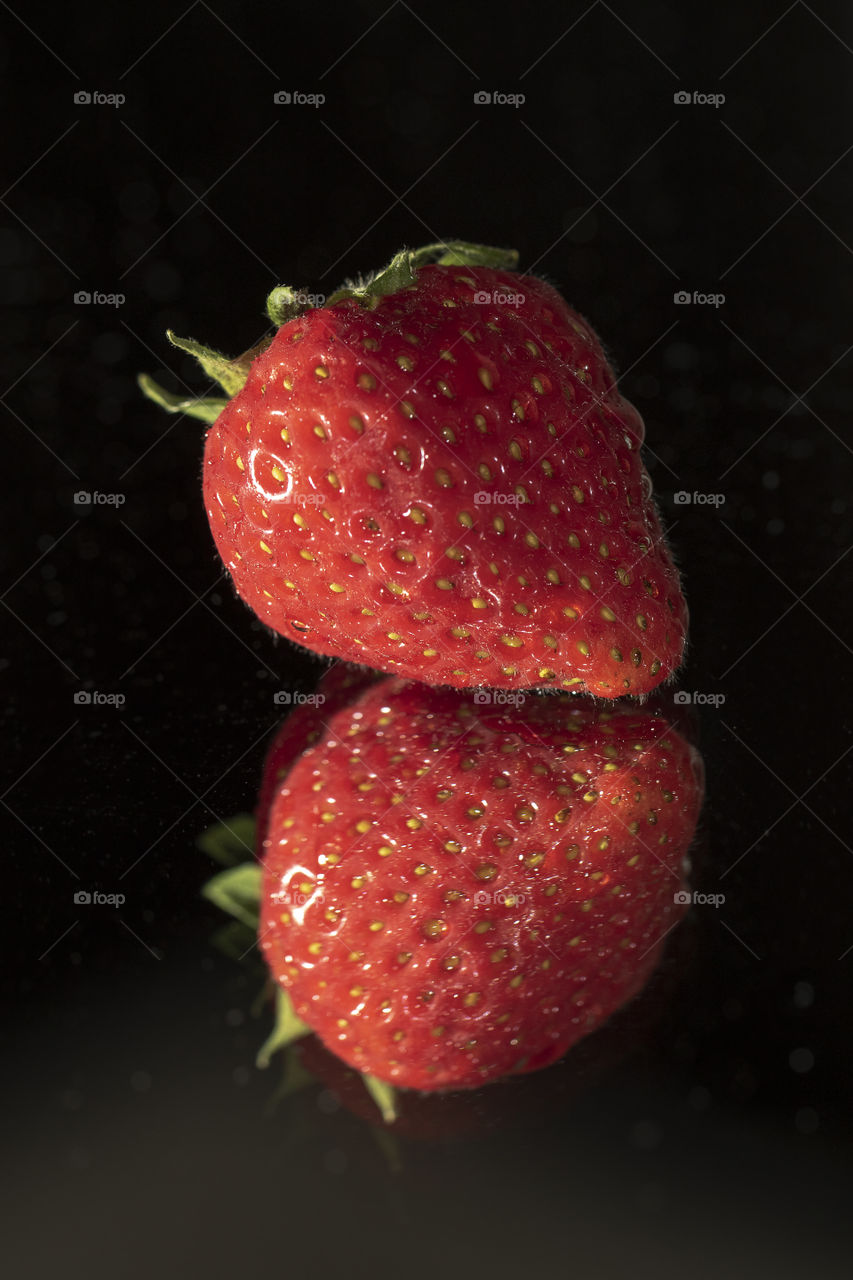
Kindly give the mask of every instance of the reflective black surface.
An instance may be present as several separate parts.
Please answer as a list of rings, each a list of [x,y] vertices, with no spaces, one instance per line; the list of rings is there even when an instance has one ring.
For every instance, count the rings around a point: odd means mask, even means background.
[[[0,14],[5,132],[0,238],[5,301],[0,359],[6,491],[2,562],[6,982],[14,1002],[4,1069],[12,1175],[4,1242],[16,1275],[227,1275],[273,1269],[361,1275],[384,1265],[412,1275],[559,1265],[581,1276],[846,1275],[849,1192],[853,843],[850,838],[851,548],[851,83],[853,28],[841,4],[725,6],[700,13],[673,4],[542,6],[499,19],[493,8],[357,4],[260,12],[223,0],[215,4],[33,8]],[[384,1138],[318,1083],[271,1106],[281,1073],[253,1068],[268,1016],[252,1016],[259,975],[210,946],[218,918],[198,890],[213,866],[194,844],[204,827],[252,807],[266,740],[282,716],[275,690],[312,687],[321,665],[258,627],[221,575],[200,501],[201,425],[164,418],[138,395],[135,374],[146,369],[176,390],[206,385],[163,339],[166,326],[238,353],[261,337],[263,297],[281,281],[328,293],[344,276],[382,264],[397,247],[451,235],[518,246],[523,268],[545,273],[602,334],[648,427],[647,461],[685,578],[693,627],[681,688],[696,699],[708,777],[695,886],[726,901],[694,908],[650,1024],[637,1025],[636,1052],[582,1075],[572,1060],[542,1078],[542,1108],[512,1091],[475,1099],[455,1144]],[[326,95],[324,104],[275,103],[278,91]],[[74,902],[78,892],[125,895],[120,905]],[[525,94],[524,104],[474,102],[475,93]],[[124,296],[123,304],[73,302],[76,291]],[[124,104],[74,102],[79,93],[124,94]],[[81,490],[123,500],[74,504]],[[81,690],[125,702],[74,702]]]

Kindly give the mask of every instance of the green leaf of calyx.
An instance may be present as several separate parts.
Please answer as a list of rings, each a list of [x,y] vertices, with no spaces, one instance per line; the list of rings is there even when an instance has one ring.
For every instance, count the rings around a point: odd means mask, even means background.
[[[256,822],[252,814],[239,814],[225,822],[215,824],[203,832],[196,840],[197,847],[223,866],[234,866],[254,854]]]
[[[294,289],[289,286],[278,286],[269,293],[266,303],[266,314],[270,321],[279,328],[311,307],[310,296],[306,289]]]
[[[401,291],[415,284],[417,269],[433,261],[440,265],[481,266],[514,271],[518,264],[518,251],[456,240],[438,242],[415,249],[404,249],[397,253],[388,265],[368,278],[349,282],[326,299],[325,306],[332,306],[341,301],[352,298],[369,308],[376,305],[382,297]],[[291,294],[292,290],[274,290],[270,300],[278,293]],[[268,313],[273,321],[277,322],[272,312],[268,300]]]
[[[256,1065],[262,1069],[268,1067],[273,1055],[279,1050],[310,1033],[311,1029],[296,1016],[289,996],[283,988],[278,987],[276,994],[276,1016],[274,1029],[257,1054]]]
[[[230,359],[224,355],[191,339],[180,338],[171,330],[167,330],[167,337],[172,345],[196,358],[206,374],[220,383],[229,398],[238,393],[243,387],[247,379],[249,364],[242,357],[235,360]]]
[[[398,1115],[396,1103],[396,1091],[393,1085],[381,1080],[374,1076],[366,1073],[361,1073],[363,1082],[368,1092],[380,1111],[384,1121],[388,1124],[394,1123]]]
[[[517,250],[484,245],[461,241],[452,240],[426,246],[413,252],[414,266],[419,267],[434,259],[438,265],[480,266],[512,271],[517,268],[519,256]]]
[[[209,423],[213,423],[228,403],[226,399],[211,397],[184,397],[168,392],[147,374],[140,374],[137,379],[138,385],[146,397],[168,412],[182,414]]]
[[[219,873],[202,887],[202,895],[223,911],[233,916],[256,931],[259,923],[261,887],[261,869],[259,863],[251,862],[232,867],[225,871]]]

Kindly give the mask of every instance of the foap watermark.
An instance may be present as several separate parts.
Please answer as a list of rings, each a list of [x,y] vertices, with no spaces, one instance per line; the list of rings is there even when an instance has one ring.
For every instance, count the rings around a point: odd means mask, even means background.
[[[280,90],[273,93],[273,102],[277,105],[289,105],[308,106],[318,108],[326,103],[326,96],[322,93],[308,93],[297,90],[288,91]]]
[[[526,96],[522,93],[507,93],[500,91],[481,91],[474,92],[473,101],[475,105],[490,105],[509,106],[517,108],[526,103]]]
[[[673,492],[673,501],[675,505],[690,505],[720,507],[726,502],[725,494],[694,491],[686,491],[682,490]]]
[[[101,91],[91,91],[79,90],[74,93],[73,100],[75,105],[87,105],[110,106],[114,108],[120,108],[126,101],[126,95],[119,93],[105,93]]]
[[[301,289],[293,291],[293,296],[294,300],[298,305],[307,309],[324,308],[326,301],[326,295],[318,293],[311,293]]]
[[[126,695],[119,693],[105,693],[98,691],[79,690],[74,693],[73,698],[74,705],[83,706],[109,706],[121,709],[126,703]]]
[[[698,905],[710,905],[718,908],[725,903],[726,899],[725,895],[721,893],[712,894],[695,891],[681,890],[674,893],[673,898],[674,904],[683,906]]]
[[[674,705],[688,705],[722,707],[726,701],[726,695],[721,693],[704,693],[700,691],[689,691],[679,690],[673,696]]]
[[[273,693],[273,701],[275,705],[286,706],[299,706],[303,705],[320,706],[326,701],[324,694],[306,694],[299,691],[279,690]]]
[[[91,305],[120,307],[126,302],[126,295],[119,293],[109,293],[98,291],[79,290],[74,293],[73,298],[74,305]]]
[[[676,305],[687,305],[710,306],[717,308],[725,304],[726,295],[722,293],[703,293],[697,290],[690,291],[686,290],[679,290],[674,293],[673,300]]]
[[[526,296],[521,292],[497,290],[492,291],[480,290],[474,293],[473,300],[475,304],[507,306],[518,308],[525,304]]]
[[[709,93],[696,90],[692,91],[676,91],[673,95],[673,101],[675,105],[692,105],[711,106],[718,110],[726,102],[726,96],[722,93]]]
[[[117,909],[126,903],[126,895],[119,893],[105,893],[100,891],[76,890],[73,895],[73,901],[75,905],[89,906],[93,905],[100,906],[110,906]]]
[[[501,506],[517,506],[521,504],[522,500],[517,493],[501,492],[478,491],[474,495],[474,504],[477,506],[494,505]]]
[[[309,904],[320,903],[324,900],[324,890],[318,885],[311,885],[307,882],[303,882],[299,888],[278,889],[271,894],[272,901],[279,906],[300,908]]]
[[[473,695],[473,701],[475,705],[482,706],[490,705],[495,706],[511,706],[515,708],[520,708],[526,700],[526,694],[520,691],[488,689],[477,689]]]
[[[127,496],[122,493],[106,493],[99,491],[76,491],[73,496],[74,506],[111,505],[117,507],[124,505]]]
[[[508,889],[491,892],[484,890],[478,890],[474,893],[473,900],[475,906],[505,906],[510,907],[523,904],[525,900],[525,894]]]

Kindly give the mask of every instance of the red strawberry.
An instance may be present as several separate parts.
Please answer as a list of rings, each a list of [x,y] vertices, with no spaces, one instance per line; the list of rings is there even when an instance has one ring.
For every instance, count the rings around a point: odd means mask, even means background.
[[[699,757],[662,717],[624,702],[607,709],[567,696],[542,696],[470,695],[384,679],[329,719],[321,737],[295,762],[273,801],[266,838],[260,938],[273,977],[289,991],[295,1012],[344,1061],[386,1082],[423,1090],[467,1088],[504,1075],[548,1066],[642,989],[660,958],[664,938],[685,909],[675,901],[702,794]]]
[[[668,677],[682,661],[687,613],[651,497],[651,483],[639,456],[644,424],[635,409],[621,397],[601,345],[589,325],[544,281],[508,270],[516,255],[457,244],[437,265],[424,265],[442,246],[400,255],[376,280],[284,322],[267,348],[234,364],[185,342],[235,397],[196,410],[213,420],[205,450],[204,496],[214,538],[240,595],[271,628],[312,649],[439,685],[584,688],[601,697],[646,693]],[[271,315],[278,320],[293,311],[290,290],[271,294]],[[146,381],[147,391],[164,403],[164,395]]]
[[[375,672],[355,668],[343,663],[335,663],[324,672],[311,699],[297,703],[275,734],[265,757],[261,782],[255,809],[256,849],[259,861],[263,853],[263,842],[266,837],[271,807],[283,780],[294,762],[304,750],[321,736],[326,721],[341,708],[353,700],[361,690],[378,678]]]

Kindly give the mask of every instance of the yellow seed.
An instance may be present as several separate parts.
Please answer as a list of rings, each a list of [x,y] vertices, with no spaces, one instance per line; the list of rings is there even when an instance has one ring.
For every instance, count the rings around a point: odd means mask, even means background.
[[[482,366],[478,368],[478,376],[485,389],[491,390],[493,386],[492,376],[489,370]]]
[[[329,377],[329,370],[324,366],[321,365],[314,368],[314,373],[317,378],[322,380]]]

